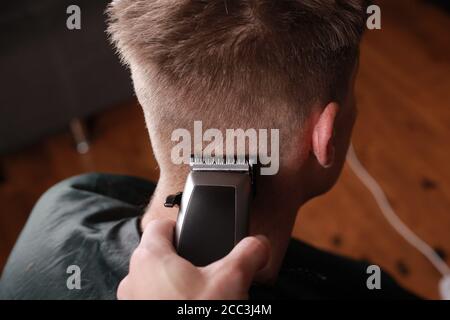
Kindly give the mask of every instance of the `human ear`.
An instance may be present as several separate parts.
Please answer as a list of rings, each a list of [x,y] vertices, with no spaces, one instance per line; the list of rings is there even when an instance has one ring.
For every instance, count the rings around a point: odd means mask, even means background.
[[[318,162],[322,167],[327,168],[331,167],[334,162],[335,151],[334,138],[333,140],[336,121],[336,117],[338,113],[339,109],[339,105],[335,102],[331,102],[324,108],[320,114],[316,123],[313,129],[312,142],[312,150]]]

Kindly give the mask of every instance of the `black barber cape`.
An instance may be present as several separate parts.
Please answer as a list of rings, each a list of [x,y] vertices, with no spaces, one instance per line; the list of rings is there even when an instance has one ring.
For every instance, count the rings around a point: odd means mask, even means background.
[[[156,186],[152,183],[138,178],[114,175],[88,174],[69,179],[58,184],[45,193],[36,205],[12,252],[4,269],[0,282],[0,299],[115,299],[118,284],[127,274],[130,256],[139,243],[140,237],[139,221]],[[392,298],[409,299],[415,297],[401,288],[386,274],[382,273],[380,290],[368,290],[366,283],[368,277],[367,268],[369,264],[352,260],[321,251],[297,240],[291,240],[277,283],[271,287],[253,285],[250,291],[250,298],[282,298],[309,299],[348,298],[387,299]],[[78,272],[80,289],[74,286],[76,282],[71,276]]]

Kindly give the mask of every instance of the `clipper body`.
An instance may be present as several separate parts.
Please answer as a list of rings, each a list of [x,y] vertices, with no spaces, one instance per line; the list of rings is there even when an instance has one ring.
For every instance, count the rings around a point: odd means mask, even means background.
[[[179,255],[198,266],[205,266],[227,255],[240,240],[247,236],[248,232],[249,208],[252,195],[252,172],[251,167],[248,163],[234,164],[222,164],[197,162],[191,163],[191,170],[186,182],[179,205],[180,206],[175,233],[175,244]]]

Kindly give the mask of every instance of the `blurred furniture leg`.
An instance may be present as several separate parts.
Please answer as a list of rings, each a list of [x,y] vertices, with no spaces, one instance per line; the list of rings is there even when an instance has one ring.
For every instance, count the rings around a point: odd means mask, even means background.
[[[78,153],[83,154],[87,153],[89,150],[90,145],[89,147],[88,135],[86,127],[84,121],[79,118],[75,118],[71,120],[70,125],[71,132],[75,142]]]

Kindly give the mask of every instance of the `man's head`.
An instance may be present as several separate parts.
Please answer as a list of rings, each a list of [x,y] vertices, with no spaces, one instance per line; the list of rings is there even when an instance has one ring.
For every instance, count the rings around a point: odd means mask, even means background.
[[[109,32],[124,61],[130,68],[137,96],[143,108],[155,155],[160,166],[162,179],[171,179],[177,187],[184,182],[186,168],[174,165],[169,157],[174,143],[171,139],[172,132],[179,128],[192,129],[194,121],[201,120],[204,128],[280,129],[280,171],[276,177],[269,178],[271,185],[281,182],[292,196],[301,186],[309,186],[298,198],[309,198],[328,190],[337,178],[342,167],[354,120],[353,86],[361,37],[365,23],[365,8],[363,0],[168,0],[115,0],[109,8],[110,23]]]

